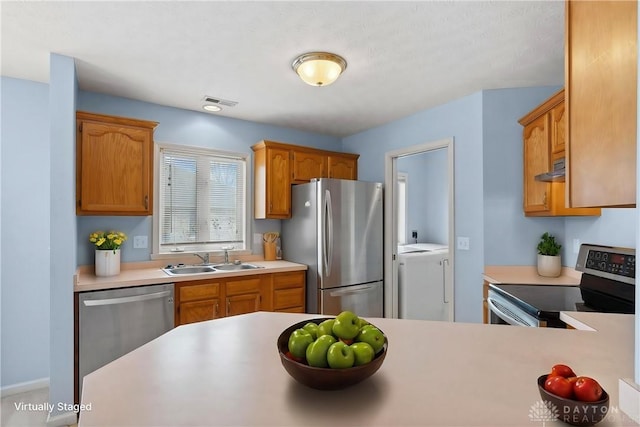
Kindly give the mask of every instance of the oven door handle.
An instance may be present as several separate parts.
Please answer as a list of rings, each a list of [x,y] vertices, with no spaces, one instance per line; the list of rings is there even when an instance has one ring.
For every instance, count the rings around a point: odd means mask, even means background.
[[[523,319],[517,318],[510,316],[501,309],[502,304],[496,303],[493,298],[489,297],[487,300],[491,311],[503,320],[510,325],[521,326],[533,327],[537,325],[530,324]]]

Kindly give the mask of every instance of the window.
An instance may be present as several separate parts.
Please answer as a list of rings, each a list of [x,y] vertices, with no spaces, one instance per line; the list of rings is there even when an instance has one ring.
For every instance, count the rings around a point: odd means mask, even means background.
[[[232,247],[236,250],[247,250],[246,168],[247,158],[243,155],[183,146],[160,145],[158,171],[158,205],[156,225],[155,253],[162,254],[177,252],[200,252],[220,250],[224,247]]]
[[[407,197],[408,173],[398,173],[397,176],[397,224],[397,236],[399,245],[403,245],[407,243]]]

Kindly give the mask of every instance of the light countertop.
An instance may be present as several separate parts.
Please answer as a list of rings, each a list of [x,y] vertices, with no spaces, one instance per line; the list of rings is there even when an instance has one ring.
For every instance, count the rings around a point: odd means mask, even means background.
[[[543,421],[530,418],[531,410],[540,400],[536,379],[557,363],[569,364],[578,374],[594,377],[610,395],[610,408],[618,408],[618,379],[633,377],[633,347],[634,315],[585,313],[563,313],[564,320],[580,329],[532,328],[509,326],[389,319],[368,319],[382,329],[390,340],[388,354],[380,370],[370,378],[348,389],[336,391],[318,391],[299,384],[288,375],[281,365],[276,347],[277,336],[289,325],[319,315],[259,312],[181,326],[85,377],[82,402],[91,409],[81,411],[79,426],[329,426],[518,426],[527,427],[544,426]],[[598,426],[637,426],[623,412],[617,412]],[[586,324],[594,330],[580,330]]]
[[[483,277],[487,282],[495,284],[501,283],[504,284],[531,284],[552,285],[575,286],[579,286],[582,273],[568,267],[563,267],[561,275],[556,278],[545,277],[538,275],[536,266],[485,266]]]
[[[306,265],[280,260],[275,261],[247,261],[250,263],[263,268],[249,270],[223,271],[218,271],[211,273],[170,276],[161,269],[167,265],[168,261],[160,262],[137,263],[128,265],[124,264],[119,275],[108,277],[97,277],[93,272],[93,266],[80,267],[74,277],[74,292],[79,292],[104,289],[119,288],[143,285],[167,283],[174,283],[182,281],[189,281],[213,278],[221,278],[292,271],[307,270]]]

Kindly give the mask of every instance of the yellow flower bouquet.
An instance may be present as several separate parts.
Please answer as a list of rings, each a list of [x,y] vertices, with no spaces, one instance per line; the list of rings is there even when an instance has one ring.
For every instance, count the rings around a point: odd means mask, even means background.
[[[127,236],[124,232],[116,231],[110,231],[106,232],[102,231],[97,231],[90,234],[89,241],[95,245],[98,250],[113,250],[114,252],[127,240]]]

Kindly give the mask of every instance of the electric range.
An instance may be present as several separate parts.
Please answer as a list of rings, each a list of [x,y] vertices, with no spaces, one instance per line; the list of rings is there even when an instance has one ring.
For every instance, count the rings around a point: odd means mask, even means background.
[[[492,323],[537,327],[541,326],[554,327],[567,327],[559,318],[561,311],[584,311],[635,314],[635,249],[583,244],[580,249],[575,270],[582,271],[580,286],[508,284],[490,284],[488,299]]]

